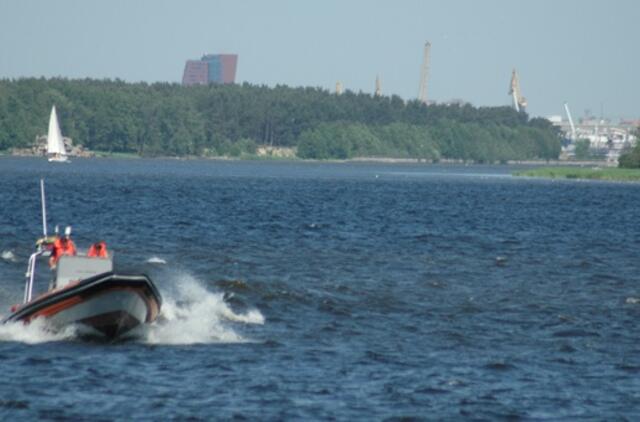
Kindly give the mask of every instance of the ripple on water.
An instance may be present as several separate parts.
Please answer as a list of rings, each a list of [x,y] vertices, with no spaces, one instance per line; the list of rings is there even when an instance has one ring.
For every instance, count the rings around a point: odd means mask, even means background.
[[[53,361],[52,359],[48,358],[31,356],[26,359],[25,358],[24,364],[28,366],[39,365],[48,365],[52,363]]]
[[[30,402],[26,400],[18,400],[4,399],[0,399],[0,408],[11,409],[28,409],[30,404]]]
[[[447,394],[451,393],[451,391],[446,389],[428,386],[426,387],[422,387],[415,390],[414,392],[420,394],[434,395]]]
[[[564,330],[555,331],[552,335],[553,337],[566,338],[570,338],[593,337],[599,337],[601,336],[598,332],[581,329],[568,329]]]
[[[484,368],[488,369],[492,371],[496,371],[500,372],[509,371],[513,370],[517,368],[515,365],[509,363],[503,362],[491,362],[484,365]]]
[[[619,370],[627,373],[636,374],[640,373],[640,365],[626,364],[618,364],[614,367]]]

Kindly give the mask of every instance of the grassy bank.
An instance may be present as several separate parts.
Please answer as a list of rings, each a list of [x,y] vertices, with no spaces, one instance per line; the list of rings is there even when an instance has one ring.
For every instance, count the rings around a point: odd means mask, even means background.
[[[543,167],[514,173],[514,176],[534,177],[538,177],[558,179],[579,179],[598,180],[621,181],[640,181],[640,169],[601,168],[599,167],[586,168],[582,167]]]

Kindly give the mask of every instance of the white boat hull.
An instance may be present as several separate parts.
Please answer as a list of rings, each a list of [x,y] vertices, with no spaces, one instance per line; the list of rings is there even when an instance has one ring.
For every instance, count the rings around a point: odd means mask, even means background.
[[[65,287],[52,290],[20,306],[3,322],[21,321],[28,323],[37,318],[44,318],[49,329],[56,332],[72,325],[77,330],[77,335],[101,338],[110,340],[128,337],[136,327],[153,322],[159,314],[162,301],[160,294],[149,278],[144,275],[118,275],[108,271],[78,282],[70,282]]]
[[[145,322],[147,315],[147,303],[134,291],[122,289],[106,291],[63,310],[48,318],[48,323],[55,332],[67,326],[74,325],[80,336],[113,337],[115,333],[126,332]]]
[[[57,157],[49,157],[48,160],[50,162],[70,162],[67,156],[61,156]]]

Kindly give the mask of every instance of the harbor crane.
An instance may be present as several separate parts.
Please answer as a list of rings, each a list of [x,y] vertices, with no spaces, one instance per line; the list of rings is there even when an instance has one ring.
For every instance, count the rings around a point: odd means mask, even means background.
[[[421,68],[419,91],[418,99],[422,103],[427,104],[427,85],[429,73],[430,59],[430,53],[431,43],[427,41],[424,47],[423,58],[423,62]]]
[[[513,69],[512,74],[509,93],[512,97],[513,102],[513,106],[517,112],[521,111],[525,111],[527,104],[526,98],[522,96],[519,82],[519,78],[516,69]]]
[[[571,129],[571,140],[574,141],[577,139],[576,133],[576,129],[571,115],[569,107],[567,101],[566,103],[565,101],[564,106]]]

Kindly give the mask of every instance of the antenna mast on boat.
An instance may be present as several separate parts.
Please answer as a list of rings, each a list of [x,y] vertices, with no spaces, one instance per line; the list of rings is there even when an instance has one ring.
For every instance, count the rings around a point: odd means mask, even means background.
[[[46,238],[47,236],[47,228],[46,211],[45,192],[44,185],[44,181],[42,178],[40,181],[41,195],[42,215],[43,233]]]

